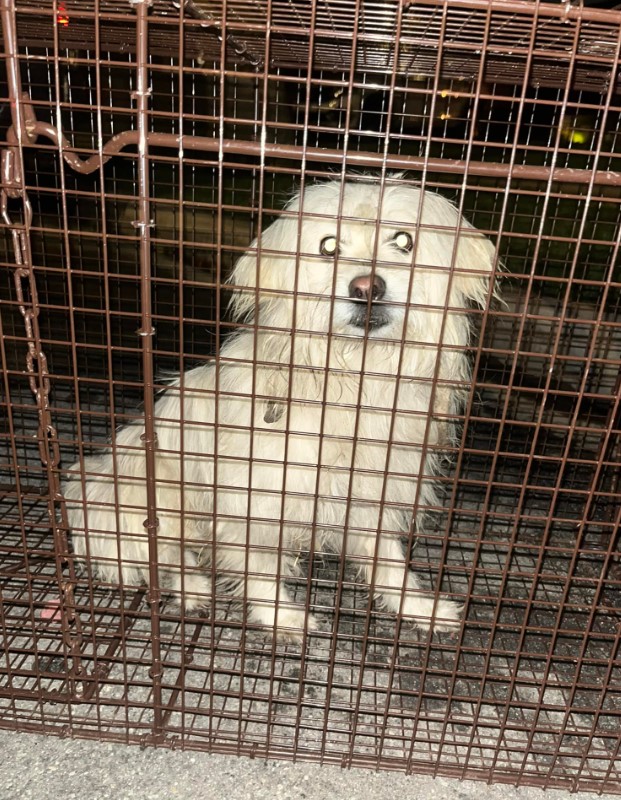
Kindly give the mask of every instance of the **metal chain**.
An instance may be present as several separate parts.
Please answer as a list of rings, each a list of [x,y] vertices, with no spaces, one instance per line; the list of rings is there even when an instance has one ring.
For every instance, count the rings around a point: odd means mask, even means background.
[[[63,640],[68,650],[71,662],[70,678],[73,696],[80,696],[83,689],[77,689],[76,682],[81,682],[86,674],[81,661],[82,636],[80,619],[75,610],[74,588],[76,584],[75,567],[70,557],[67,537],[68,523],[65,504],[62,497],[59,478],[60,452],[57,431],[53,423],[50,407],[50,395],[51,387],[47,359],[42,347],[38,318],[40,311],[35,272],[33,265],[29,235],[32,219],[32,209],[19,168],[19,155],[14,146],[2,152],[3,182],[0,192],[0,216],[12,238],[14,262],[14,281],[18,306],[24,321],[27,343],[26,363],[29,385],[37,404],[38,420],[37,438],[41,462],[47,470],[48,484],[48,515],[54,538]],[[8,197],[22,198],[23,220],[12,221],[8,207]],[[8,142],[14,138],[7,135]]]

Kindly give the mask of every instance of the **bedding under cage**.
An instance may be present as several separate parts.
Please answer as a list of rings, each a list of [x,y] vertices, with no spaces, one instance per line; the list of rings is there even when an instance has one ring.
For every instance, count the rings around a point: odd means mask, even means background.
[[[619,792],[621,733],[621,579],[619,517],[621,323],[618,255],[621,223],[620,12],[572,5],[470,0],[435,2],[254,2],[2,1],[2,261],[1,578],[0,725],[16,730],[466,777],[511,783]],[[423,633],[373,604],[354,567],[317,546],[290,584],[293,593],[321,622],[301,646],[273,639],[248,621],[243,604],[217,587],[204,612],[182,612],[164,595],[151,595],[147,587],[109,584],[74,559],[61,490],[68,466],[105,446],[119,426],[139,418],[168,376],[214,357],[240,326],[228,313],[230,268],[301,183],[362,173],[414,182],[455,202],[465,216],[498,247],[497,282],[503,298],[474,314],[473,381],[441,483],[441,504],[428,509],[425,529],[410,539],[412,565],[425,583],[464,602],[463,620],[455,633]]]

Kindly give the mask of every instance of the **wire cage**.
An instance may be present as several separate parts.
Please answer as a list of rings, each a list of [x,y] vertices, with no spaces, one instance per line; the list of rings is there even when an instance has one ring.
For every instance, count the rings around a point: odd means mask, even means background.
[[[620,12],[571,4],[504,0],[385,2],[378,0],[2,0],[2,257],[1,576],[0,725],[17,730],[488,780],[619,793],[621,784],[621,578],[619,524],[621,323],[619,253],[621,222]],[[346,178],[420,187],[448,199],[495,247],[493,282],[498,295],[471,312],[470,379],[463,408],[443,412],[457,426],[445,441],[420,445],[447,454],[434,503],[417,494],[413,505],[426,521],[402,532],[411,565],[432,597],[449,596],[464,605],[460,623],[449,633],[418,629],[374,602],[356,563],[340,557],[316,538],[296,556],[301,568],[287,580],[291,597],[319,621],[291,643],[252,623],[246,604],[219,582],[212,566],[201,565],[211,590],[200,609],[180,609],[158,578],[157,397],[176,375],[202,363],[215,363],[240,330],[257,341],[264,318],[235,318],[229,311],[231,269],[301,186]],[[87,559],[77,559],[63,488],[73,463],[82,464],[81,480],[106,481],[89,457],[113,452],[120,427],[144,425],[144,447],[155,467],[144,515],[151,584],[104,579]],[[181,460],[196,457],[189,436],[175,455]],[[288,261],[302,271],[299,240]],[[227,402],[226,391],[215,386],[216,408]],[[353,419],[362,415],[360,399],[349,409]],[[93,540],[86,515],[82,535]]]

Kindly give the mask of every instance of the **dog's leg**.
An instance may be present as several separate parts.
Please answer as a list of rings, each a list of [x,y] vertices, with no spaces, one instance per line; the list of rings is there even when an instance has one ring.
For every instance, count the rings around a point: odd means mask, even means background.
[[[208,576],[200,569],[197,556],[194,551],[187,547],[183,548],[183,560],[180,546],[175,544],[162,545],[161,540],[158,547],[159,574],[169,576],[171,592],[178,601],[188,612],[201,607],[208,603],[211,593],[211,582]]]
[[[248,602],[248,619],[272,630],[281,638],[301,643],[304,630],[316,630],[317,622],[300,603],[295,603],[284,583],[284,578],[291,574],[290,557],[278,553],[278,536],[274,536],[273,529],[268,531],[266,525],[254,524],[250,532],[251,545],[246,544],[248,535],[246,525],[228,521],[218,527],[218,566],[225,580],[231,580],[239,594],[243,594]]]
[[[266,557],[265,553],[252,557],[249,566],[251,574],[246,580],[248,603],[248,619],[275,630],[277,637],[297,642],[302,642],[304,629],[311,631],[317,628],[316,619],[299,603],[294,602],[282,579],[276,581],[276,572],[278,565],[278,556]]]
[[[410,618],[419,628],[426,629],[431,627],[435,630],[453,630],[458,626],[461,609],[459,604],[445,599],[432,597],[432,593],[422,590],[415,575],[407,566],[400,537],[396,525],[391,524],[387,526],[391,533],[381,533],[378,542],[376,534],[349,531],[347,542],[347,552],[352,554],[365,556],[364,572],[367,583],[373,581],[375,593],[382,604],[390,611]],[[377,562],[374,570],[374,558],[377,542]]]
[[[399,537],[392,534],[380,534],[378,562],[375,574],[376,590],[387,609],[397,613],[400,609],[403,616],[412,618],[417,627],[424,629],[431,628],[435,630],[454,630],[458,625],[462,606],[452,601],[433,597],[430,592],[422,591],[416,576],[408,567],[404,558],[402,544]],[[405,583],[405,595],[401,603],[404,583]]]

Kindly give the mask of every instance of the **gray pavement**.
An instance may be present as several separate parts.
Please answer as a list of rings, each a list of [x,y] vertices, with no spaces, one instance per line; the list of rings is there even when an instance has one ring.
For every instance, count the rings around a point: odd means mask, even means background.
[[[61,739],[0,730],[0,800],[160,800],[334,800],[471,800],[564,800],[571,795],[564,790],[541,790],[529,787],[489,786],[483,783],[368,771],[311,764],[263,761],[201,753],[150,749],[101,742]],[[580,800],[594,800],[598,795],[586,793],[572,796]]]

